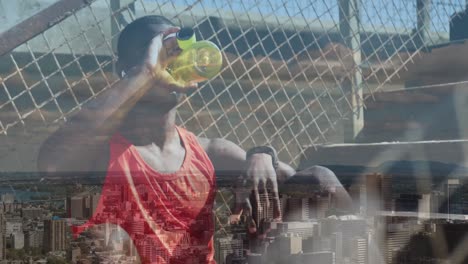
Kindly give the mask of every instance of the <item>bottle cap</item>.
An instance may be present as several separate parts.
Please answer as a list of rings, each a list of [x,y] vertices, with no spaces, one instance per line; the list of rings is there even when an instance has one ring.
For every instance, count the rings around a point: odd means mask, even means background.
[[[186,49],[193,45],[196,41],[196,38],[195,33],[193,29],[188,27],[185,27],[176,33],[176,36],[179,47],[183,50]]]

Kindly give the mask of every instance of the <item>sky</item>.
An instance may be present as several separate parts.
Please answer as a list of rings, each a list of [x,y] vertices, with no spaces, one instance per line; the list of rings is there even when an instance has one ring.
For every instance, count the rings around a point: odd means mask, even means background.
[[[308,20],[321,19],[319,20],[338,22],[338,1],[330,0],[270,0],[266,1],[262,0],[249,1],[245,0],[231,0],[227,1],[211,0],[202,0],[201,3],[206,7],[224,9],[229,12],[246,12],[260,13],[264,15],[274,14],[278,16],[288,16],[303,17]],[[416,0],[361,0],[361,22],[365,25],[383,26],[408,29],[415,28],[417,23],[416,8]],[[432,21],[431,26],[432,30],[440,32],[449,32],[449,17],[456,12],[463,10],[466,0],[433,0],[431,8]],[[172,0],[175,5],[184,5],[189,6],[199,1],[197,0]],[[156,0],[143,0],[146,2],[153,2]]]

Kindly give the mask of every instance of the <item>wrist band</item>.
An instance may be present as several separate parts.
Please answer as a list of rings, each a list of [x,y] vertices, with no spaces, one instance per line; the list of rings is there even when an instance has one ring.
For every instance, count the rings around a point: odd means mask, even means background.
[[[279,164],[279,163],[276,151],[273,147],[269,146],[259,146],[252,148],[246,152],[246,160],[248,160],[253,154],[262,153],[270,155],[272,158],[272,164],[275,170],[278,168]]]

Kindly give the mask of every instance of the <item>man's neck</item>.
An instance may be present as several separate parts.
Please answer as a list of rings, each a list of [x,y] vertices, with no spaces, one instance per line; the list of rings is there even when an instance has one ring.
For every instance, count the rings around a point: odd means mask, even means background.
[[[120,130],[120,133],[133,144],[139,146],[143,146],[151,144],[155,144],[162,150],[166,147],[175,142],[180,142],[175,123],[176,109],[174,108],[166,112],[160,112],[152,110],[136,109],[130,112]]]

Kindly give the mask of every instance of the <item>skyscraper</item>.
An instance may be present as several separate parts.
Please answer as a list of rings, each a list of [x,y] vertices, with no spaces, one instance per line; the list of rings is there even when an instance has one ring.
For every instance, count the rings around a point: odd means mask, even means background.
[[[353,201],[354,210],[361,215],[365,216],[366,212],[367,212],[366,185],[364,184],[354,184],[356,185],[352,185],[349,189],[349,193]]]
[[[247,263],[252,264],[262,264],[262,258],[263,258],[262,254],[256,253],[248,253],[247,256]]]
[[[365,185],[366,197],[367,215],[371,216],[375,215],[376,211],[385,210],[389,211],[394,210],[394,205],[392,189],[393,184],[391,175],[385,175],[374,173],[365,176]]]
[[[335,253],[335,263],[338,264],[342,264],[343,262],[343,236],[342,232],[337,232],[332,235],[332,242],[331,240],[332,246],[332,251],[336,252]]]
[[[393,194],[392,191],[393,184],[392,186],[392,176],[390,175],[381,175],[381,200],[383,208],[381,209],[388,211],[396,210],[394,208]]]
[[[155,239],[151,237],[155,235],[151,235],[143,238],[144,239],[137,240],[137,248],[139,248],[142,250],[139,252],[144,252],[144,256],[139,256],[144,259],[142,259],[142,263],[168,263],[169,261],[169,256],[166,250],[160,246],[155,244],[154,240]]]
[[[367,240],[366,238],[358,237],[354,237],[351,244],[352,246],[352,253],[351,257],[353,261],[353,263],[358,264],[366,264],[367,262],[367,253],[368,255],[367,246]]]
[[[318,229],[318,223],[316,222],[283,222],[279,223],[276,223],[277,231],[279,235],[288,233],[297,235],[298,236],[304,238],[312,237],[314,235],[314,231]]]
[[[304,221],[309,219],[309,198],[290,198],[287,200],[287,204],[285,218],[288,221]]]
[[[6,238],[5,234],[1,231],[0,232],[0,260],[4,260],[6,257]]]
[[[0,213],[0,233],[1,233],[5,234],[6,230],[6,219],[4,214],[2,213]]]
[[[42,243],[43,245],[44,237],[44,231],[42,230],[30,230],[26,232],[25,233],[25,247],[26,249],[37,248],[41,247]]]
[[[31,219],[38,218],[42,218],[43,210],[42,208],[22,208],[21,213],[22,217],[25,219]]]
[[[12,234],[11,233],[10,237],[12,245],[12,248],[17,249],[23,249],[25,244],[25,236],[23,232],[16,232]]]
[[[253,217],[258,226],[259,225],[262,219],[273,219],[274,215],[274,206],[273,195],[269,195],[267,194],[272,192],[271,191],[267,191],[267,193],[260,193],[259,195],[260,201],[255,201],[255,199],[250,199],[254,201],[252,205],[253,213]]]
[[[332,200],[331,193],[327,193],[329,194],[315,196],[309,200],[309,217],[311,218],[322,219],[326,217],[329,210],[331,206]]]
[[[90,216],[92,216],[96,210],[100,198],[100,194],[99,193],[95,193],[90,195]]]
[[[431,213],[434,213],[430,210],[432,209],[431,206],[432,195],[429,193],[425,194],[422,194],[421,198],[418,202],[418,211],[419,217],[426,218],[431,216]]]
[[[323,251],[319,252],[313,252],[305,253],[301,254],[301,257],[302,263],[311,263],[330,264],[335,264],[335,256],[333,252],[329,251]]]
[[[5,217],[3,213],[0,213],[0,260],[2,260],[6,258],[6,222]]]
[[[216,240],[216,259],[217,263],[222,264],[226,263],[226,258],[229,254],[233,254],[235,256],[233,257],[242,258],[243,256],[243,242],[241,239],[230,237],[224,237]]]
[[[143,219],[135,219],[129,223],[130,230],[130,234],[142,234],[142,236],[145,232],[145,223]]]
[[[462,214],[463,212],[463,197],[462,193],[460,189],[460,184],[459,179],[448,179],[445,185],[445,188],[447,200],[447,210],[446,212],[448,216],[448,220],[449,218],[450,220],[451,214]]]
[[[5,203],[14,203],[15,201],[15,194],[11,193],[5,193],[7,194],[2,194],[1,197],[1,201]]]
[[[75,196],[70,198],[70,217],[80,219],[84,219],[85,215],[85,200],[80,196]]]
[[[56,251],[61,251],[65,250],[66,246],[66,222],[61,219],[50,219],[48,220],[44,220],[44,239],[43,248],[45,252]]]
[[[288,233],[290,234],[284,234],[279,237],[277,237],[277,241],[275,241],[275,244],[277,244],[276,250],[278,250],[279,257],[280,263],[286,263],[290,255],[298,254],[302,252],[302,238],[296,235],[292,234]]]

